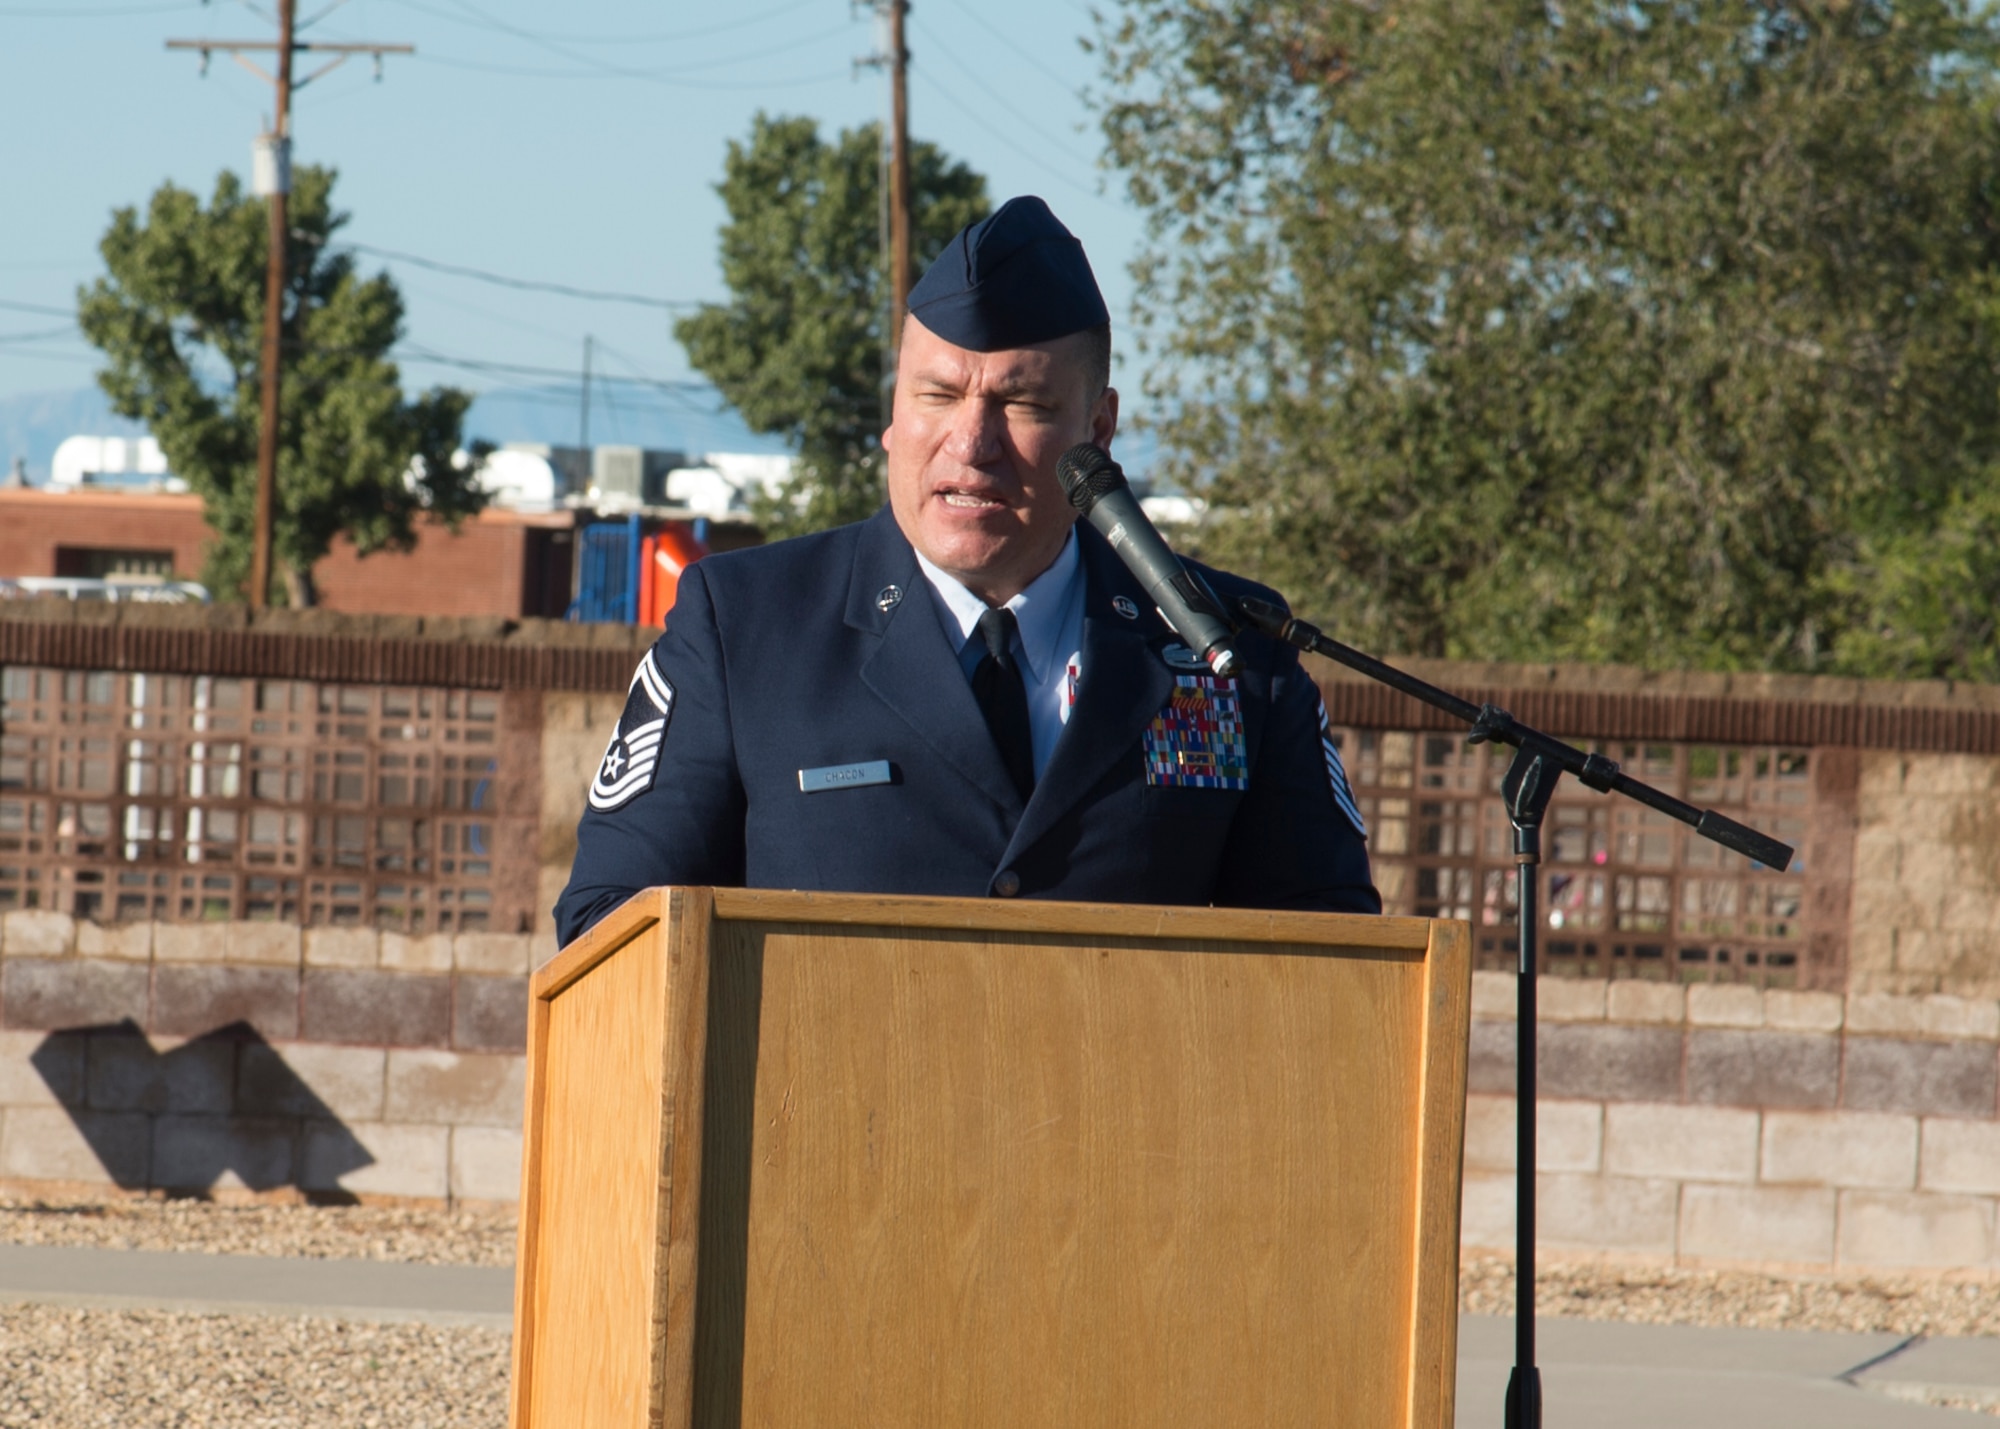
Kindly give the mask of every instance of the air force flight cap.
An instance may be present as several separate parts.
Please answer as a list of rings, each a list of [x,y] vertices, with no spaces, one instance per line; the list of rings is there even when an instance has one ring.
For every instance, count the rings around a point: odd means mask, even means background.
[[[1057,219],[1039,196],[1013,197],[993,214],[957,234],[909,293],[909,312],[928,330],[956,346],[980,352],[1023,347],[1106,325],[1110,316],[1080,243]]]

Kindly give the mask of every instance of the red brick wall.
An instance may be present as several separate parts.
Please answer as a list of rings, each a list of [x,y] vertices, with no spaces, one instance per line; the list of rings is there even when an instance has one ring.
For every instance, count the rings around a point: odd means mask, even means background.
[[[523,608],[523,579],[529,535],[541,535],[506,513],[484,513],[462,524],[456,536],[441,524],[421,523],[416,547],[408,553],[379,552],[362,558],[344,536],[314,570],[321,604],[330,609],[365,614],[417,613],[446,616],[497,615],[511,618],[545,611]]]
[[[442,616],[562,617],[568,600],[571,517],[528,517],[494,510],[464,523],[455,535],[441,524],[422,522],[413,551],[362,556],[342,537],[314,571],[323,607],[361,614],[418,614]],[[35,490],[0,490],[0,577],[56,575],[59,548],[172,550],[176,575],[198,579],[210,537],[197,496],[99,492],[57,493]]]
[[[57,548],[173,550],[175,574],[190,578],[198,577],[210,536],[198,497],[160,494],[139,496],[105,492],[54,493],[36,490],[0,490],[0,577],[57,575]]]

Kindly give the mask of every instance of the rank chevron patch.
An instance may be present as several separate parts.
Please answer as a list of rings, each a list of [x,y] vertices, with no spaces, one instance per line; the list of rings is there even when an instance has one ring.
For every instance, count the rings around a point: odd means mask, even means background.
[[[1366,840],[1367,834],[1365,823],[1354,796],[1332,735],[1328,715],[1322,698],[1319,702],[1318,722],[1323,755],[1333,796],[1337,805],[1362,839]]]
[[[659,672],[649,651],[642,659],[633,678],[624,710],[589,789],[589,805],[599,812],[613,812],[652,788],[676,693],[671,683]]]

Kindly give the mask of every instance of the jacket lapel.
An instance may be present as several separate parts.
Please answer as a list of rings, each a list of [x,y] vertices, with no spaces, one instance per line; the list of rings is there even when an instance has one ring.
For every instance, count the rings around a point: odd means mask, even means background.
[[[1141,733],[1167,701],[1173,687],[1173,673],[1153,651],[1152,638],[1168,633],[1143,590],[1095,529],[1080,521],[1077,528],[1086,584],[1080,684],[1077,703],[1011,841],[1005,860],[1010,862],[1052,829],[1131,749]],[[1121,596],[1132,602],[1139,613],[1135,620],[1118,614],[1112,601]]]
[[[938,620],[931,593],[908,542],[886,508],[868,522],[861,535],[850,580],[845,619],[848,626],[879,638],[874,650],[863,657],[859,674],[864,685],[900,716],[937,755],[1012,817],[1021,813],[1021,800],[1006,772],[976,700]],[[885,590],[893,585],[901,596],[883,610]]]

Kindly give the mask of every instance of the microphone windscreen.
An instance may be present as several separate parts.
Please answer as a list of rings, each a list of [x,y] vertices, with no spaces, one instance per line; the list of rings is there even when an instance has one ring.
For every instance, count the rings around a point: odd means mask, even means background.
[[[1056,469],[1058,478],[1071,504],[1086,516],[1100,498],[1127,485],[1122,469],[1108,453],[1094,444],[1086,442],[1072,447],[1059,458]]]

